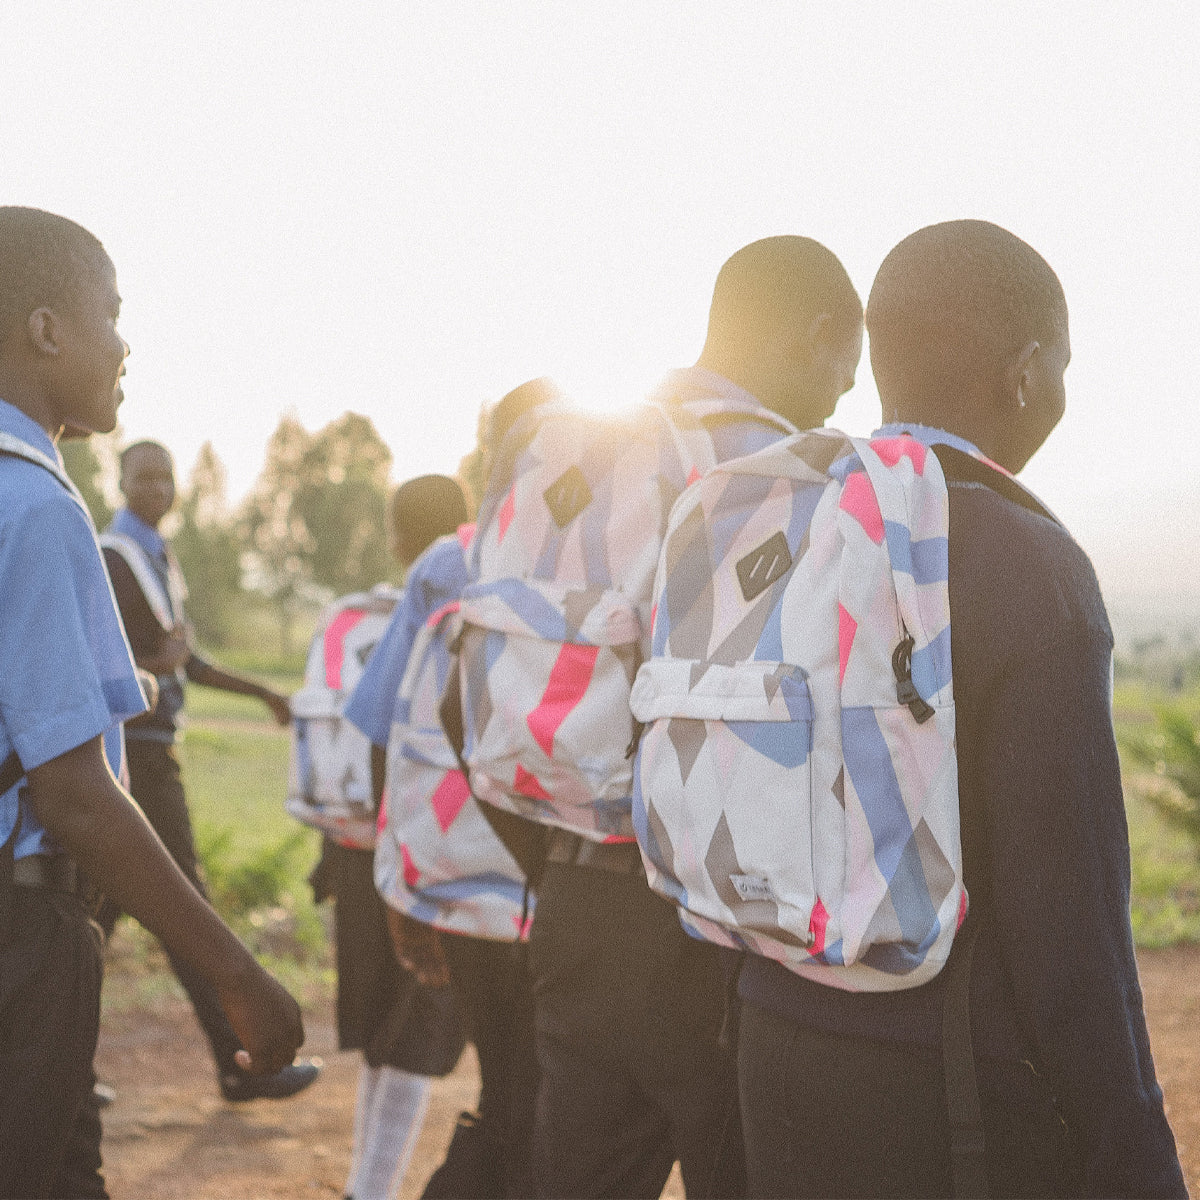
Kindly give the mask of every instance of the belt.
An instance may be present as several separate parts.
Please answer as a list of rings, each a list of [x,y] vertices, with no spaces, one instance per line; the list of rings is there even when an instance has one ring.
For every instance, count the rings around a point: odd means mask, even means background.
[[[20,886],[75,893],[78,888],[78,873],[75,861],[64,855],[54,855],[36,854],[16,860],[13,866],[13,883]]]
[[[620,874],[642,875],[643,867],[640,852],[635,842],[596,842],[559,828],[554,828],[550,834],[547,852],[548,862],[598,869]]]

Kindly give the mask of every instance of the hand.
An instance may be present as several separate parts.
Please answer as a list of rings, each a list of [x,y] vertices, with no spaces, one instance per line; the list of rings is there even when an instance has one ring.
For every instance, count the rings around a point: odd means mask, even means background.
[[[180,622],[160,644],[155,660],[156,664],[162,664],[166,669],[160,672],[164,674],[177,669],[185,664],[191,655],[188,628]]]
[[[252,1074],[273,1074],[291,1063],[305,1036],[299,1005],[283,986],[251,959],[248,971],[235,983],[218,991],[222,1007],[244,1048],[235,1055],[238,1066]]]
[[[414,920],[387,905],[387,918],[395,955],[400,965],[413,974],[421,985],[432,988],[447,987],[450,981],[449,971],[438,933],[433,927]]]
[[[289,698],[265,688],[261,698],[268,707],[277,723],[282,726],[287,726],[291,720],[291,712]]]

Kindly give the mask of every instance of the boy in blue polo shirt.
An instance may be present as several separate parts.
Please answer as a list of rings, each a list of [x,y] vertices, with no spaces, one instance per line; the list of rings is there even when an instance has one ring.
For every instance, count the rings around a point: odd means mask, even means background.
[[[64,425],[99,433],[114,428],[127,346],[115,330],[120,302],[112,264],[100,243],[79,225],[41,210],[0,206],[0,659],[0,1004],[0,1196],[104,1195],[96,1146],[90,1180],[66,1173],[67,1157],[79,1159],[97,1030],[101,966],[98,937],[77,895],[76,866],[213,983],[244,1047],[240,1065],[254,1072],[273,1072],[290,1062],[304,1035],[297,1003],[256,962],[180,872],[110,769],[102,739],[146,708],[88,513],[63,472],[55,443]]]

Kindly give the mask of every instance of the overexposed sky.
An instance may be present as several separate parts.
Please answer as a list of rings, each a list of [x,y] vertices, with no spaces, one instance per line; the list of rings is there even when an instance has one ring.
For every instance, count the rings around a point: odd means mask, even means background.
[[[121,421],[128,436],[165,440],[185,475],[205,438],[216,444],[237,499],[258,472],[266,439],[288,409],[313,429],[349,408],[369,414],[395,452],[394,477],[453,468],[472,443],[477,408],[530,376],[548,372],[587,398],[634,399],[665,370],[696,358],[716,269],[735,248],[757,237],[794,231],[821,239],[841,257],[865,300],[877,263],[900,237],[932,221],[972,215],[1002,223],[1040,249],[1064,281],[1073,323],[1067,417],[1024,475],[1090,551],[1110,595],[1200,597],[1193,530],[1200,519],[1200,347],[1194,315],[1200,283],[1200,89],[1196,84],[1200,23],[1194,3],[996,2],[544,2],[144,0],[4,0],[0,7],[0,197],[66,213],[99,234],[117,265],[130,358]],[[858,434],[875,423],[877,403],[865,357],[858,383],[833,420]]]

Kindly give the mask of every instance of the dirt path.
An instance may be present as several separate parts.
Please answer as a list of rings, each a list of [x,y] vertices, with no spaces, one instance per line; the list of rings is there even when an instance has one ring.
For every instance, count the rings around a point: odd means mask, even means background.
[[[129,1014],[106,1018],[98,1060],[101,1076],[118,1088],[118,1100],[105,1114],[104,1156],[109,1189],[115,1200],[256,1200],[261,1197],[341,1197],[348,1164],[358,1056],[336,1052],[332,1025],[310,1020],[307,1052],[323,1056],[326,1066],[322,1079],[300,1099],[229,1106],[219,1098],[209,1060],[186,1004],[171,1000],[155,1015]],[[1200,1197],[1200,945],[1140,954],[1139,958],[1156,1063],[1192,1195]],[[417,1198],[444,1151],[457,1112],[473,1105],[477,1087],[473,1054],[467,1053],[454,1074],[434,1085],[428,1116],[400,1196]],[[673,1182],[667,1195],[682,1195]]]

